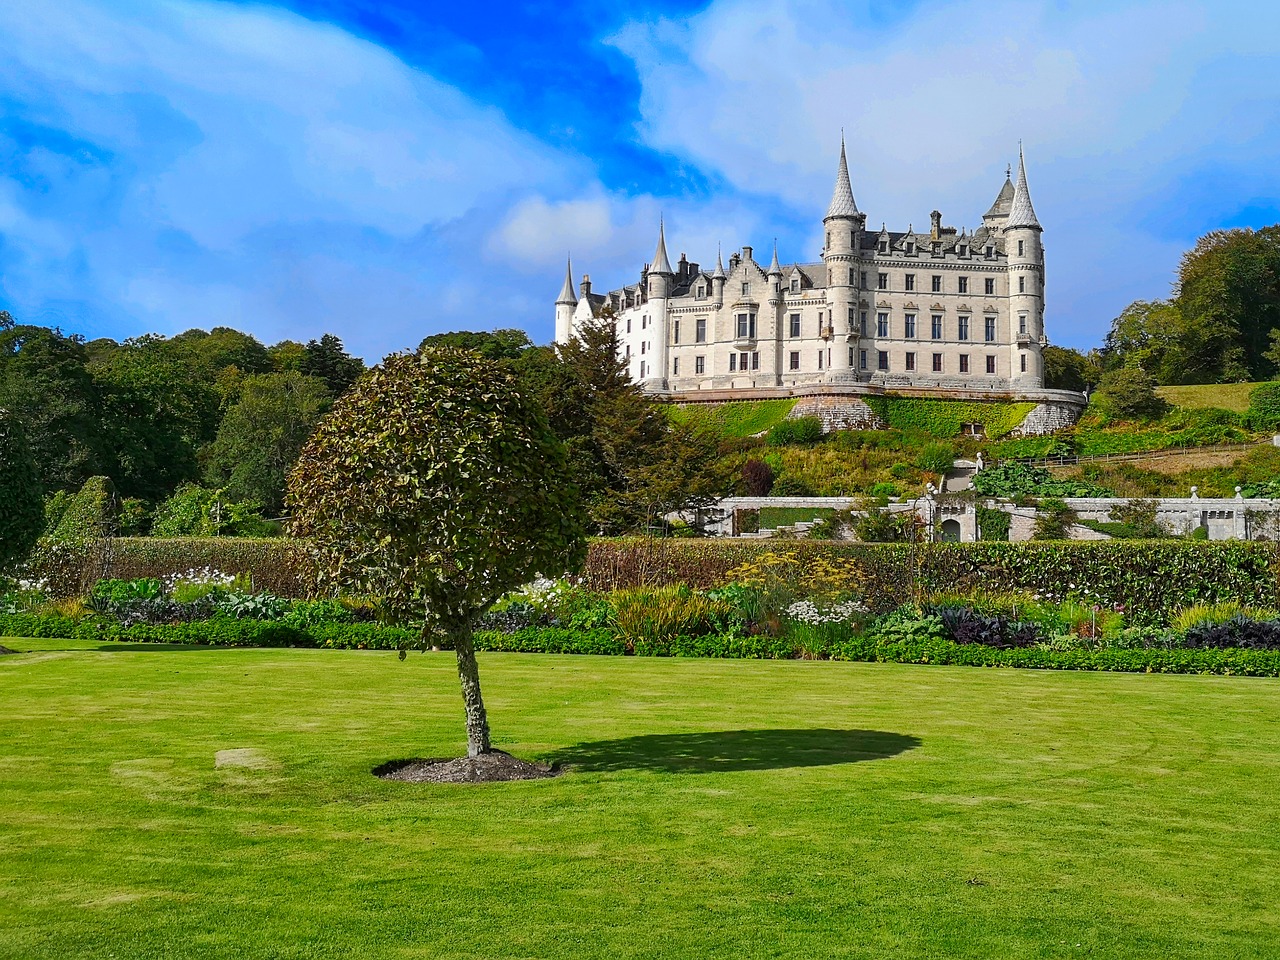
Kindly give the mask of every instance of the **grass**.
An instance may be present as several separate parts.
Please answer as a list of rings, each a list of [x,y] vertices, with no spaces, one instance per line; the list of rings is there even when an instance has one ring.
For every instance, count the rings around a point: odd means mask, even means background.
[[[572,760],[580,769],[554,781],[482,786],[411,785],[374,780],[369,769],[390,758],[457,754],[463,744],[455,667],[449,654],[394,654],[147,647],[6,639],[7,646],[38,651],[0,661],[0,957],[561,958],[991,958],[1265,958],[1279,941],[1280,832],[1274,828],[1280,765],[1274,726],[1280,682],[1231,678],[1072,674],[866,664],[489,655],[480,664],[498,745],[519,754]]]
[[[674,420],[704,427],[725,439],[742,439],[766,432],[786,419],[797,401],[789,398],[783,399],[752,401],[733,401],[716,404],[697,404],[668,407],[669,414]]]
[[[832,508],[822,507],[761,507],[759,513],[760,529],[775,529],[780,526],[823,519],[830,516],[836,511]]]
[[[1244,414],[1249,408],[1249,395],[1260,383],[1234,383],[1178,386],[1165,386],[1157,388],[1157,393],[1174,406],[1193,409],[1200,408],[1220,408]]]

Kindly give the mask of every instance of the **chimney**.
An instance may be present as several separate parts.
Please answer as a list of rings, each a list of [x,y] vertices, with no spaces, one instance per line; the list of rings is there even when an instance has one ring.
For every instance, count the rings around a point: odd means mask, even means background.
[[[752,261],[753,247],[744,245],[742,248],[742,257],[747,261]]]
[[[591,281],[589,275],[584,274],[580,287],[580,298],[584,299],[588,298],[591,292]]]
[[[936,209],[931,212],[931,239],[938,240],[941,234],[941,224],[942,214]]]

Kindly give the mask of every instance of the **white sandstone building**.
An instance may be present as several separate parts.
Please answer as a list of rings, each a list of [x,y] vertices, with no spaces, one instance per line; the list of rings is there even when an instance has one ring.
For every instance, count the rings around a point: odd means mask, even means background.
[[[570,265],[556,307],[556,341],[568,342],[577,327],[611,308],[620,344],[634,379],[651,392],[677,396],[705,390],[802,392],[825,384],[852,393],[923,389],[933,393],[1024,395],[1042,392],[1044,331],[1044,260],[1040,226],[1031,202],[1021,149],[1016,183],[1007,178],[979,227],[970,232],[942,225],[941,213],[932,211],[930,232],[868,231],[853,194],[842,140],[835,190],[824,220],[825,243],[821,262],[780,265],[775,243],[771,263],[761,267],[747,245],[709,273],[683,255],[671,266],[661,225],[654,259],[642,269],[640,282],[602,295],[593,293],[587,276],[575,293]]]

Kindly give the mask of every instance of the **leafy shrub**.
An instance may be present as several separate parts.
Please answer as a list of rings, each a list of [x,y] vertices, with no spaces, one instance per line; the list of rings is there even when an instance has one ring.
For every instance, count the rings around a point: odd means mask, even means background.
[[[130,580],[112,579],[103,579],[94,584],[90,592],[90,601],[101,609],[108,609],[112,606],[137,599],[150,600],[159,598],[162,593],[162,584],[158,578],[139,578]]]
[[[618,635],[630,649],[641,651],[646,644],[664,644],[679,635],[700,635],[721,632],[728,622],[730,609],[724,602],[694,591],[684,584],[655,588],[638,588],[618,592],[612,598],[615,628]]]
[[[1118,420],[1154,420],[1164,415],[1169,409],[1168,403],[1156,393],[1156,384],[1153,378],[1140,366],[1132,365],[1110,371],[1103,375],[1092,400],[1111,418]]]
[[[226,496],[223,490],[206,488],[195,484],[186,484],[157,506],[152,525],[152,535],[160,538],[233,536],[242,537],[267,537],[279,535],[279,527],[261,517],[260,505],[253,501],[236,501]]]
[[[743,488],[747,496],[760,497],[768,496],[774,482],[773,471],[767,463],[757,459],[749,459],[743,464],[742,472]]]
[[[68,498],[60,507],[57,525],[46,536],[51,544],[67,546],[84,546],[113,534],[117,506],[114,486],[107,477],[89,477],[77,493]]]
[[[789,473],[785,473],[776,479],[771,490],[771,495],[781,497],[803,497],[814,496],[813,491],[803,477]]]
[[[1280,383],[1267,383],[1257,387],[1250,393],[1247,420],[1254,429],[1273,432],[1280,430]]]
[[[288,602],[268,594],[255,594],[236,592],[229,592],[215,597],[214,602],[215,607],[220,613],[238,619],[277,620],[284,622],[284,617],[289,608]]]
[[[299,601],[292,603],[280,619],[289,625],[304,630],[323,625],[347,624],[355,621],[372,619],[370,612],[366,610],[359,613],[350,606],[334,599],[321,599],[310,601]]]
[[[1069,528],[1078,521],[1074,510],[1062,500],[1057,498],[1045,498],[1039,505],[1040,512],[1033,529],[1033,540],[1069,540]]]
[[[869,492],[869,496],[877,498],[896,498],[901,496],[902,490],[898,484],[891,482],[881,482],[872,486]]]
[[[1158,504],[1155,500],[1145,499],[1130,499],[1125,504],[1112,507],[1110,513],[1111,520],[1127,528],[1126,533],[1135,538],[1158,538],[1168,536],[1170,532],[1157,520]]]
[[[760,529],[760,510],[753,508],[742,508],[735,511],[735,524],[736,532],[740,534],[757,533]]]
[[[933,442],[925,445],[915,459],[916,465],[922,470],[933,474],[946,475],[953,467],[957,452],[951,444]]]
[[[977,644],[998,649],[1007,649],[1030,646],[1043,639],[1035,623],[1010,621],[1000,616],[988,616],[967,607],[943,606],[932,611],[941,621],[951,639],[958,644]]]
[[[1007,462],[984,469],[973,477],[973,487],[981,496],[1014,499],[1025,497],[1108,497],[1113,494],[1110,490],[1081,481],[1056,479],[1046,469],[1016,462]]]
[[[771,446],[795,445],[808,446],[821,442],[824,436],[822,421],[816,417],[800,417],[785,419],[770,429],[766,441]]]
[[[1011,514],[1002,510],[989,508],[978,505],[975,509],[977,523],[981,540],[988,541],[1008,541],[1011,524]]]

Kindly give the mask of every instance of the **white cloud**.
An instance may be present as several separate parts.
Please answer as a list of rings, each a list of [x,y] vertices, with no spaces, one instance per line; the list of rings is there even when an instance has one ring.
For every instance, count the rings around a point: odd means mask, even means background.
[[[696,164],[741,190],[777,198],[812,221],[814,237],[830,193],[840,127],[847,129],[855,194],[872,223],[922,227],[935,205],[957,226],[975,226],[994,196],[1021,138],[1026,144],[1033,197],[1046,229],[1051,289],[1049,332],[1067,342],[1094,343],[1128,298],[1163,295],[1179,249],[1235,209],[1224,197],[1178,237],[1153,235],[1138,224],[1160,205],[1186,202],[1187,182],[1206,166],[1274,168],[1280,153],[1274,122],[1280,114],[1280,96],[1273,82],[1280,52],[1280,9],[1244,3],[1142,2],[1101,6],[981,0],[922,5],[882,25],[857,6],[830,0],[719,0],[690,20],[629,24],[608,41],[633,59],[642,85],[640,137],[649,145]],[[1267,202],[1280,201],[1280,185],[1272,180]],[[1172,183],[1175,196],[1160,196],[1152,187]]]

